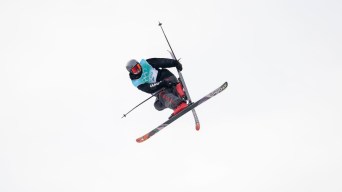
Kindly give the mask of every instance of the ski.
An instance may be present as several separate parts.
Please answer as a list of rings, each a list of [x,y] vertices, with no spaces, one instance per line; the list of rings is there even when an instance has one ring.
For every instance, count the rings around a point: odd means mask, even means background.
[[[183,77],[181,72],[178,70],[177,69],[179,76],[179,78],[184,89],[184,91],[189,102],[192,103],[189,92],[186,85]],[[192,109],[193,116],[195,121],[196,130],[199,131],[200,129],[200,123],[196,112],[195,109]],[[168,51],[170,54],[172,58],[172,59],[177,60],[177,59],[173,53],[174,52],[172,52],[168,50]]]
[[[188,112],[206,101],[211,98],[218,94],[227,88],[228,84],[226,81],[225,83],[218,88],[213,91],[200,99],[194,103],[190,104],[189,105],[189,106],[182,111],[177,114],[169,119],[159,126],[143,136],[136,139],[137,142],[140,143],[145,141],[163,129],[174,121]]]

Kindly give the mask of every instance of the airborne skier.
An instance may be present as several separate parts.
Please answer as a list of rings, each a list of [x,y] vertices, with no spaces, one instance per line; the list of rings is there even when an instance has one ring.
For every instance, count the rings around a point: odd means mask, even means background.
[[[188,105],[185,98],[186,98],[183,88],[181,84],[174,75],[166,68],[175,67],[180,71],[182,70],[182,64],[178,60],[163,58],[151,58],[146,60],[142,59],[139,63],[136,59],[129,60],[125,68],[129,71],[129,76],[132,82],[132,84],[140,90],[147,93],[152,94],[161,91],[155,95],[156,99],[154,103],[154,107],[159,111],[169,108],[173,110],[173,112],[170,117],[170,118],[185,109]]]
[[[228,84],[227,81],[219,87],[195,102],[192,102],[182,74],[182,64],[177,59],[173,51],[160,22],[159,25],[160,26],[171,50],[170,53],[173,59],[161,58],[157,58],[143,59],[139,62],[134,59],[130,60],[126,65],[132,84],[140,90],[152,95],[125,114],[124,114],[122,118],[146,101],[155,96],[156,98],[154,105],[155,108],[160,111],[169,108],[174,111],[168,119],[157,127],[135,140],[139,143],[143,142],[151,137],[188,112],[192,111],[196,126],[196,130],[200,130],[200,124],[196,113],[195,108],[221,92],[227,88]],[[166,68],[170,68],[176,66],[179,77],[178,79]]]

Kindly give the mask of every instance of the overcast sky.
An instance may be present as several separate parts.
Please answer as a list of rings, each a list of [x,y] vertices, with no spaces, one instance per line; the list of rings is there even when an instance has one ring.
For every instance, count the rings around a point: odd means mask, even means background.
[[[332,0],[273,0],[194,1],[173,0],[168,1],[152,0],[141,1],[123,0],[92,0],[33,1],[1,0],[0,5],[0,192],[76,192],[111,191],[187,192],[191,191],[288,192],[342,192],[342,100],[342,2]],[[197,100],[226,81],[230,84],[228,89],[197,108],[202,130],[196,131],[191,113],[184,116],[144,143],[138,144],[134,140],[165,121],[172,111],[166,110],[159,112],[154,109],[152,99],[121,120],[122,115],[149,96],[131,85],[125,65],[128,60],[134,58],[169,57],[168,46],[158,25],[161,21],[177,57],[181,58],[184,77],[193,100]]]

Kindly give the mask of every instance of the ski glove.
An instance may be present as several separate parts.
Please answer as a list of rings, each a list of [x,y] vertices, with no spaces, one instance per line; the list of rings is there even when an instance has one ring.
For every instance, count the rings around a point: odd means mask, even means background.
[[[176,64],[176,66],[177,70],[182,71],[183,67],[182,69],[182,64],[177,60],[175,60]]]

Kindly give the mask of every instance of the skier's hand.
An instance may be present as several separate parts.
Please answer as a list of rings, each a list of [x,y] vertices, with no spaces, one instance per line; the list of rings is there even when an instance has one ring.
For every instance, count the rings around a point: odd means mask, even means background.
[[[182,69],[182,64],[177,60],[175,60],[176,64],[176,66],[177,70],[182,71],[183,67]]]

